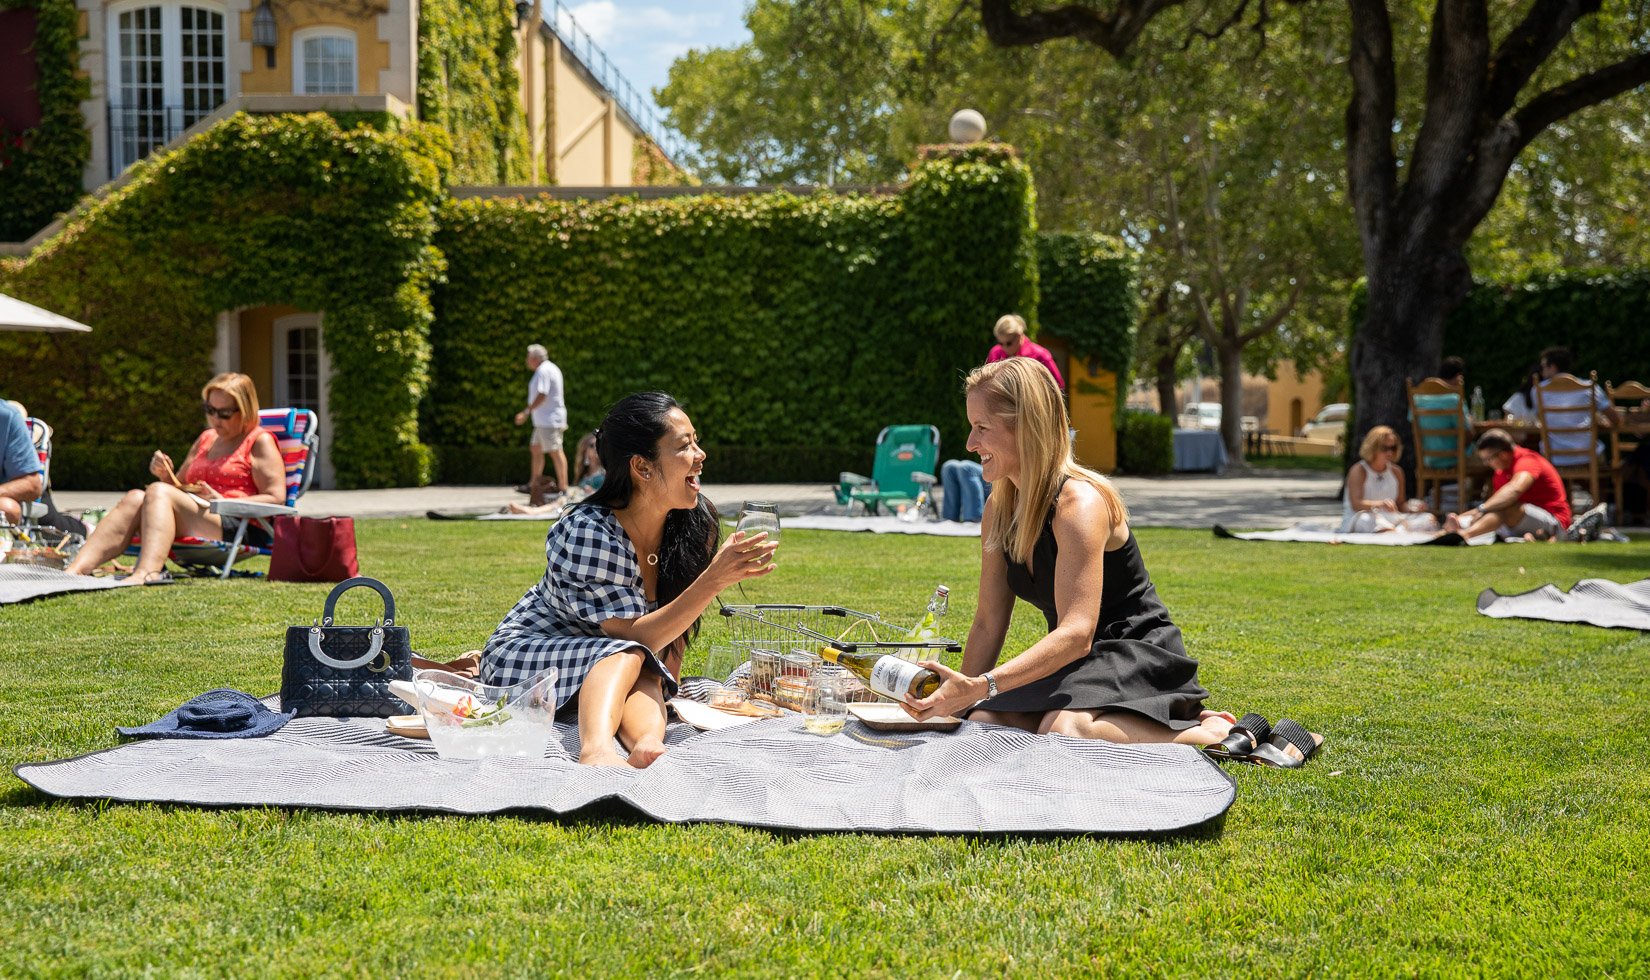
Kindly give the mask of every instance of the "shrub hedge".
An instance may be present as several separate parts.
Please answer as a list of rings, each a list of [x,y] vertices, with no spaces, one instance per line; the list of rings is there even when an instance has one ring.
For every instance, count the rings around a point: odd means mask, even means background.
[[[1483,388],[1487,405],[1495,409],[1523,385],[1541,350],[1550,346],[1568,346],[1574,355],[1573,369],[1582,377],[1597,370],[1600,382],[1650,381],[1650,332],[1645,326],[1650,308],[1650,269],[1615,271],[1577,271],[1538,274],[1512,282],[1476,281],[1465,300],[1452,312],[1445,324],[1444,353],[1465,359],[1467,384]],[[1355,331],[1362,320],[1367,301],[1366,285],[1360,281],[1348,301],[1349,331]]]
[[[1036,311],[1037,283],[1030,174],[1023,163],[1002,147],[926,153],[901,192],[892,196],[766,194],[737,197],[694,196],[644,202],[629,198],[588,201],[469,199],[444,202],[436,243],[449,262],[446,280],[436,287],[432,342],[439,352],[424,417],[427,439],[448,446],[520,446],[526,439],[511,418],[525,403],[524,348],[542,342],[565,375],[572,433],[592,429],[607,406],[627,392],[653,387],[674,393],[693,417],[711,455],[707,479],[833,479],[840,469],[867,466],[875,434],[889,423],[934,422],[949,454],[960,454],[967,427],[959,388],[963,374],[982,359],[993,321],[1006,310]]]
[[[0,0],[0,10],[32,8],[36,18],[35,53],[41,120],[33,129],[11,134],[0,128],[0,241],[24,241],[51,222],[57,214],[72,207],[81,194],[82,171],[90,153],[90,140],[80,108],[81,100],[89,97],[89,83],[79,74],[78,13],[74,0]]]
[[[1118,465],[1120,470],[1131,475],[1158,475],[1170,472],[1173,467],[1173,421],[1170,417],[1147,411],[1125,410],[1119,415],[1118,444]]]
[[[92,335],[0,334],[0,363],[7,364],[6,390],[57,427],[60,444],[169,445],[187,441],[200,430],[199,389],[212,370],[216,315],[223,310],[280,303],[327,312],[326,342],[337,380],[331,387],[335,469],[341,487],[414,485],[428,480],[432,457],[418,437],[416,411],[428,381],[428,283],[440,270],[439,255],[430,248],[441,171],[446,165],[443,135],[432,127],[380,118],[345,129],[326,114],[254,117],[240,113],[172,152],[143,160],[129,183],[71,216],[66,229],[27,258],[0,261],[0,290],[94,325]]]
[[[1467,361],[1467,384],[1482,386],[1489,406],[1496,407],[1520,387],[1542,348],[1558,345],[1569,347],[1574,355],[1574,370],[1583,378],[1596,369],[1600,381],[1650,380],[1650,270],[1545,274],[1510,283],[1479,282],[1445,323],[1445,354],[1458,354]]]

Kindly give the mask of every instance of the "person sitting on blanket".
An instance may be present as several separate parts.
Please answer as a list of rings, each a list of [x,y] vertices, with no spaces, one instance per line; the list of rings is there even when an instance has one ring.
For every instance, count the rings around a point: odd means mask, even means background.
[[[595,433],[591,432],[582,437],[575,451],[574,485],[586,494],[600,487],[605,477],[605,472],[595,445]]]
[[[941,677],[940,688],[928,698],[904,700],[907,712],[919,719],[971,711],[969,718],[1026,730],[1118,742],[1171,742],[1205,746],[1217,744],[1231,733],[1234,715],[1203,709],[1208,693],[1197,681],[1197,662],[1186,654],[1181,637],[1149,578],[1121,496],[1105,477],[1073,461],[1064,399],[1048,372],[1027,358],[1013,358],[974,369],[967,379],[968,450],[977,454],[992,491],[984,510],[978,607],[966,641],[961,672],[934,661],[923,663]],[[1043,611],[1050,632],[1025,651],[998,665],[1017,596]]]
[[[202,390],[202,407],[209,427],[198,436],[180,473],[166,453],[157,450],[150,460],[150,471],[158,480],[141,490],[131,490],[107,513],[65,571],[87,575],[124,552],[134,535],[141,536],[140,555],[132,572],[120,581],[126,585],[160,584],[171,580],[164,566],[175,537],[188,536],[227,541],[233,539],[240,520],[209,513],[211,500],[230,498],[257,503],[284,504],[286,500],[285,465],[274,437],[259,425],[259,405],[254,384],[246,374],[224,373],[212,378]],[[245,542],[266,547],[270,539],[263,527],[255,523],[246,531]]]
[[[557,667],[556,694],[558,706],[576,698],[582,763],[646,768],[665,751],[666,700],[675,694],[683,651],[708,606],[725,587],[772,572],[776,544],[764,534],[733,533],[719,548],[717,511],[699,490],[705,456],[690,419],[671,396],[656,392],[628,395],[611,408],[597,431],[597,447],[607,479],[587,500],[571,505],[546,536],[547,572],[510,611],[489,639],[482,654],[481,678],[488,685],[512,685],[549,667]],[[621,759],[614,747],[615,734],[628,751],[628,760]]]
[[[1567,536],[1572,514],[1563,483],[1552,464],[1540,454],[1516,445],[1507,430],[1493,427],[1477,439],[1476,451],[1482,462],[1493,470],[1491,495],[1480,505],[1462,513],[1446,515],[1445,531],[1477,536],[1493,532],[1501,539],[1521,537],[1531,540],[1554,539]]]
[[[44,489],[44,470],[31,438],[24,414],[20,408],[14,408],[15,403],[0,400],[0,520],[15,525],[21,523],[22,505],[39,499]]]
[[[1359,449],[1360,460],[1348,470],[1343,498],[1343,519],[1338,533],[1367,533],[1403,530],[1430,532],[1439,530],[1437,522],[1420,501],[1405,501],[1405,475],[1398,463],[1402,453],[1402,445],[1397,434],[1391,427],[1379,425],[1370,429]]]

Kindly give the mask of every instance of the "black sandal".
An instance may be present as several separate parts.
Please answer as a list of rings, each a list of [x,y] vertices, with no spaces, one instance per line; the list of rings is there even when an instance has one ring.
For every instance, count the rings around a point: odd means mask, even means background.
[[[1315,753],[1321,744],[1305,727],[1290,719],[1282,719],[1273,729],[1271,739],[1257,746],[1245,759],[1260,765],[1290,769],[1302,767]],[[1287,749],[1292,744],[1300,753],[1299,759],[1289,754]]]
[[[1271,725],[1265,717],[1255,713],[1248,713],[1241,717],[1224,740],[1218,743],[1204,747],[1204,751],[1213,758],[1232,761],[1247,761],[1247,757],[1258,747],[1266,744],[1272,735]]]

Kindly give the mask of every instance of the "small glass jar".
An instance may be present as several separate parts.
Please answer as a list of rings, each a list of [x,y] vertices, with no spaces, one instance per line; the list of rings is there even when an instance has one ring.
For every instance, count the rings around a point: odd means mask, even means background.
[[[775,680],[774,701],[782,707],[798,711],[804,710],[812,692],[812,681],[808,675],[797,675],[783,674]]]
[[[749,677],[752,696],[766,696],[770,698],[774,695],[774,683],[779,673],[780,657],[777,651],[758,649],[752,651]]]

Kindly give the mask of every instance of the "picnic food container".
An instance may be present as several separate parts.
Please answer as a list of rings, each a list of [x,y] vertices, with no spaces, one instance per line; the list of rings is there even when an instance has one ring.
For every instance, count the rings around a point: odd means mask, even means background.
[[[753,697],[800,709],[800,703],[786,704],[777,684],[787,674],[810,674],[821,669],[820,651],[828,646],[840,650],[893,656],[906,661],[939,660],[941,652],[961,652],[958,641],[938,636],[910,637],[908,630],[872,613],[835,606],[786,604],[723,604],[719,611],[728,623],[732,646],[748,652],[750,667],[747,676]],[[879,700],[879,696],[853,679],[847,683],[846,700],[855,702]],[[847,671],[825,664],[827,674],[849,676]]]
[[[82,535],[47,526],[37,526],[26,528],[0,524],[0,563],[32,565],[61,570],[67,566],[85,541]]]
[[[494,686],[439,670],[417,670],[412,685],[418,708],[437,754],[444,759],[475,760],[492,757],[543,758],[554,731],[556,667],[544,670],[512,686]]]

